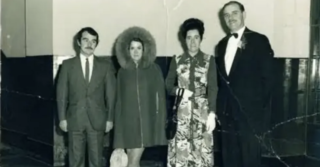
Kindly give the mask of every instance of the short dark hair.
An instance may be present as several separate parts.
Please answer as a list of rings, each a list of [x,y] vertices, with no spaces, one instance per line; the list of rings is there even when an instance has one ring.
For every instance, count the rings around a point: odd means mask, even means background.
[[[203,21],[199,20],[201,19],[193,18],[188,18],[190,19],[185,20],[182,25],[180,30],[181,32],[182,37],[185,39],[188,31],[191,30],[198,30],[199,33],[202,41],[203,37],[203,35],[205,30]]]
[[[245,8],[243,4],[237,1],[230,1],[224,5],[222,9],[222,12],[227,6],[235,4],[238,5],[242,13],[243,12],[245,11]]]
[[[82,35],[84,32],[88,32],[89,34],[97,37],[97,45],[99,42],[99,35],[96,30],[95,30],[91,27],[86,27],[82,28],[77,34],[76,37],[78,42],[80,43],[81,41]]]

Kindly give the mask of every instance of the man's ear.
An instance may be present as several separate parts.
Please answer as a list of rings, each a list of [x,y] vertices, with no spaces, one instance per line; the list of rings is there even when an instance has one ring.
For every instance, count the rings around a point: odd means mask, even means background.
[[[243,13],[243,18],[245,21],[246,17],[246,11],[241,12]]]

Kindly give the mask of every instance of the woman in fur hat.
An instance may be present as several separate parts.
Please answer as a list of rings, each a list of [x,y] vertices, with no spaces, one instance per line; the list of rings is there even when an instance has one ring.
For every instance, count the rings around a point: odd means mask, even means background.
[[[141,156],[145,148],[160,145],[166,145],[167,141],[165,133],[166,113],[166,108],[165,85],[162,72],[159,66],[154,62],[156,57],[156,45],[153,36],[145,29],[138,27],[131,27],[123,32],[116,41],[116,56],[121,67],[118,73],[117,81],[117,100],[115,116],[114,137],[114,147],[127,149],[129,167],[138,167],[139,165]]]
[[[179,89],[184,89],[184,93],[183,98],[178,109],[178,128],[175,137],[169,141],[167,167],[174,167],[178,166],[183,167],[193,166],[206,167],[210,167],[214,166],[213,155],[213,131],[215,127],[215,111],[216,97],[218,89],[217,84],[217,77],[216,66],[214,57],[201,51],[200,47],[204,32],[204,24],[200,19],[191,18],[184,22],[181,27],[181,36],[183,39],[183,44],[186,48],[183,54],[173,57],[170,64],[170,67],[166,81],[167,89],[168,93],[172,95],[176,95]],[[178,80],[178,85],[175,85],[176,80]]]

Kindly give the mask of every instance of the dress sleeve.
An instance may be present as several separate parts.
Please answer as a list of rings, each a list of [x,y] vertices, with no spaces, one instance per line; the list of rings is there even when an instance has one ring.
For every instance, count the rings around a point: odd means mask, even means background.
[[[165,107],[166,103],[166,96],[165,87],[165,83],[162,72],[160,68],[157,64],[155,64],[156,70],[156,75],[157,79],[156,80],[157,86],[156,90],[157,89],[159,100],[162,103],[159,103],[162,107],[163,103]]]
[[[157,108],[156,106],[157,114],[157,118],[155,122],[156,128],[154,134],[155,143],[157,143],[161,145],[167,145],[167,141],[165,131],[167,115],[167,99],[165,87],[165,83],[162,71],[158,65],[156,64],[155,63],[156,70],[155,68],[156,76],[155,74],[156,78],[156,94]]]
[[[116,80],[114,68],[112,64],[110,63],[109,62],[108,67],[107,73],[105,79],[105,91],[106,99],[105,99],[108,109],[107,107],[108,113],[108,121],[113,122],[114,120],[114,114],[116,98],[116,89],[117,85]]]
[[[177,68],[177,64],[175,58],[177,56],[173,56],[171,61],[170,64],[169,70],[168,74],[166,78],[166,84],[165,82],[166,88],[166,89],[169,95],[174,96],[176,95],[176,90],[178,89],[177,82],[177,74],[176,70]]]
[[[114,129],[113,140],[113,144],[114,148],[120,148],[119,146],[123,145],[124,141],[123,140],[123,122],[121,122],[121,93],[122,95],[120,84],[121,86],[122,73],[122,69],[120,68],[117,74],[117,85],[116,87],[117,91],[115,108],[114,119]]]
[[[166,107],[166,103],[167,97],[166,99],[165,82],[163,76],[163,74],[159,66],[157,65],[156,64],[157,80],[157,96],[158,106],[158,110],[161,115],[163,121],[165,121],[162,123],[165,123],[167,111]],[[164,126],[166,125],[164,124],[163,124]]]
[[[116,83],[116,93],[117,91],[116,97],[115,108],[115,112],[120,112],[121,108],[121,95],[122,93],[120,85],[121,85],[121,81],[122,75],[121,76],[122,72],[122,69],[119,69],[116,80],[117,80]]]

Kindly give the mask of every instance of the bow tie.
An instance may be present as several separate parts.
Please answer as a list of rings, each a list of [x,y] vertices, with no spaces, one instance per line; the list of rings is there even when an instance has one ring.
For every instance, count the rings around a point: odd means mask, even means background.
[[[236,38],[238,38],[238,34],[236,33],[230,33],[229,35],[228,33],[228,38],[229,38],[233,36]]]

